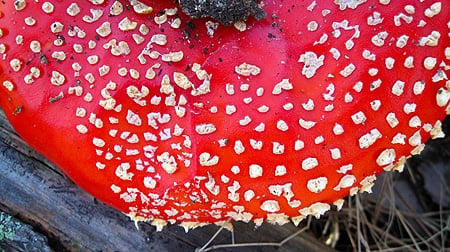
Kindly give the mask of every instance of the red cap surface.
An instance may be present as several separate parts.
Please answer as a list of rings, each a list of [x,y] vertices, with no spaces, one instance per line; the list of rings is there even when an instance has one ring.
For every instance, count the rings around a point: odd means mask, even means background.
[[[172,1],[47,1],[17,1],[0,2],[0,105],[17,131],[29,144],[58,165],[66,174],[89,193],[138,220],[151,219],[155,225],[162,226],[169,222],[177,222],[189,227],[228,219],[282,223],[292,220],[296,222],[311,214],[318,217],[347,195],[370,190],[378,173],[385,170],[400,169],[408,156],[419,153],[429,138],[442,136],[439,123],[449,112],[450,37],[450,1],[388,1],[264,1],[259,4],[269,16],[259,21],[252,19],[226,27],[208,19],[192,20],[181,12]]]

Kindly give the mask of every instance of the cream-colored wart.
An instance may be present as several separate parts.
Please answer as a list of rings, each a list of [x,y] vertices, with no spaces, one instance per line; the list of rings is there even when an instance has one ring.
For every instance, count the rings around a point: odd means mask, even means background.
[[[217,165],[219,161],[219,157],[217,156],[213,156],[209,153],[205,152],[203,153],[201,153],[199,157],[199,162],[201,166],[205,166],[205,167]]]
[[[26,1],[24,0],[17,0],[14,2],[14,6],[17,11],[21,11],[22,10],[26,7]]]
[[[307,25],[307,27],[308,31],[312,32],[317,30],[319,26],[317,22],[315,21],[310,21]]]
[[[339,148],[332,148],[331,150],[330,148],[330,153],[333,160],[337,160],[341,158],[342,157],[341,152]]]
[[[134,173],[130,172],[129,171],[131,167],[132,166],[128,163],[122,163],[116,167],[115,174],[117,177],[123,180],[127,180],[131,181],[133,176],[134,176]]]
[[[338,5],[339,5],[340,10],[345,10],[347,8],[355,9],[361,4],[367,1],[368,0],[349,0],[351,1],[345,0],[335,0],[334,3]]]
[[[393,161],[394,163],[396,157],[396,153],[394,149],[384,149],[379,155],[376,160],[376,163],[380,166],[385,166],[393,164]]]
[[[106,37],[111,34],[111,26],[110,22],[103,22],[96,30],[97,34],[102,37]]]
[[[40,70],[36,67],[32,67],[29,74],[25,75],[24,80],[25,83],[28,84],[32,84],[35,80],[35,78],[39,78],[41,74]]]
[[[15,72],[21,71],[20,70],[22,66],[22,62],[18,59],[14,58],[16,59],[12,59],[10,62],[11,69]]]
[[[171,174],[175,172],[177,170],[178,166],[178,165],[174,157],[175,156],[170,155],[170,153],[168,152],[161,153],[163,154],[157,156],[157,160],[161,163],[161,167],[169,174]]]
[[[54,51],[51,56],[53,58],[57,60],[58,61],[64,61],[66,58],[66,54],[62,51]]]
[[[94,137],[92,141],[92,142],[94,145],[95,146],[101,148],[105,146],[106,144],[104,140],[96,137]]]
[[[251,164],[249,167],[249,174],[251,178],[255,178],[260,177],[263,175],[263,168],[259,165],[255,164]]]
[[[11,92],[12,91],[14,90],[14,85],[11,81],[7,80],[5,80],[4,82],[3,80],[3,85],[7,90]]]
[[[66,10],[67,14],[73,17],[74,16],[78,15],[79,14],[81,10],[77,3],[71,3],[67,9]]]
[[[57,71],[52,71],[51,79],[50,80],[51,84],[58,86],[62,85],[63,83],[64,85],[65,80],[65,76]]]
[[[233,25],[238,31],[242,32],[246,30],[247,28],[247,26],[245,22],[243,21],[238,21],[233,24]]]
[[[430,7],[426,9],[424,15],[430,18],[431,18],[440,13],[442,9],[442,3],[440,2],[434,2]]]
[[[259,141],[254,139],[250,139],[250,144],[253,149],[257,150],[261,150],[263,146],[263,142],[259,140]]]
[[[341,179],[336,187],[334,187],[334,190],[337,191],[341,190],[343,188],[349,188],[353,186],[353,185],[356,181],[356,177],[353,175],[344,175]]]
[[[198,134],[203,135],[211,134],[212,133],[216,131],[216,128],[214,124],[210,123],[204,123],[206,124],[202,124],[196,125],[195,130]]]
[[[376,176],[374,175],[370,175],[366,177],[360,182],[361,187],[360,190],[361,192],[365,192],[372,193],[371,189],[374,185],[375,179],[376,181]],[[399,164],[397,167],[402,167],[404,163],[401,160],[403,159],[400,159]]]
[[[26,17],[24,20],[25,24],[29,26],[32,26],[36,24],[36,20],[32,17]]]
[[[316,158],[311,157],[304,159],[302,162],[301,166],[303,170],[310,170],[318,166],[318,160]]]
[[[245,151],[245,148],[242,142],[243,141],[237,140],[236,139],[234,146],[234,148],[233,148],[236,154],[240,155],[241,154]]]
[[[90,9],[91,15],[91,16],[86,15],[82,17],[83,21],[84,21],[88,23],[92,23],[98,20],[103,14],[103,10],[99,9]]]
[[[48,2],[44,2],[42,6],[42,9],[45,13],[50,14],[54,12],[54,5],[52,3]]]
[[[317,124],[317,122],[304,120],[305,119],[300,118],[299,121],[299,125],[303,128],[307,130],[311,129],[313,127]]]
[[[112,16],[116,16],[119,15],[123,12],[123,5],[119,2],[121,1],[115,1],[111,7],[110,6],[110,10],[109,14]]]
[[[301,214],[304,216],[312,215],[318,218],[326,212],[330,210],[330,205],[325,203],[317,202],[306,208],[303,208],[299,210],[300,214]]]
[[[337,123],[335,123],[335,125],[333,127],[333,133],[336,135],[340,135],[344,133],[344,129],[342,125]]]
[[[119,29],[122,31],[129,31],[133,30],[137,28],[137,22],[133,21],[132,21],[127,17],[126,17],[120,21],[118,25]]]
[[[436,102],[439,107],[443,107],[445,106],[449,103],[450,97],[450,91],[446,89],[442,88],[440,88],[436,94]]]
[[[30,47],[31,51],[35,53],[39,53],[41,50],[41,46],[39,41],[34,40],[30,42]]]
[[[435,67],[437,63],[437,59],[433,57],[426,57],[424,60],[423,64],[425,68],[425,69],[430,70],[431,70]]]
[[[153,20],[154,20],[154,22],[158,25],[164,24],[168,19],[166,14],[161,14],[163,15],[155,16]]]
[[[179,51],[177,52],[172,52],[165,54],[161,55],[161,59],[166,62],[178,62],[182,60],[184,56],[184,55],[183,51]]]
[[[300,55],[298,62],[300,62],[304,63],[303,70],[302,68],[302,73],[306,78],[310,78],[314,76],[315,75],[317,70],[322,66],[323,66],[325,57],[326,56],[322,55],[318,57],[316,53],[308,51],[303,54]]]
[[[17,45],[22,45],[24,37],[22,36],[24,35],[17,35],[15,39]]]
[[[174,72],[173,77],[175,84],[181,88],[185,90],[194,86],[193,84],[188,78],[185,74],[178,72]]]
[[[104,0],[89,0],[92,4],[96,5],[100,5],[104,3],[106,1]]]
[[[98,72],[99,70],[99,75],[102,77],[108,74],[110,70],[110,67],[107,65],[101,65],[103,66],[99,67]]]
[[[380,32],[374,36],[373,36],[371,40],[374,45],[378,47],[380,47],[384,45],[387,38],[389,34],[385,31],[381,31],[383,32]]]
[[[262,210],[267,212],[274,213],[280,211],[280,207],[278,202],[275,200],[267,200],[263,202],[260,207]]]
[[[239,120],[239,125],[244,126],[246,126],[251,123],[252,120],[249,116],[245,116],[243,119]]]
[[[277,123],[277,129],[279,129],[279,130],[284,132],[288,130],[289,128],[287,124],[284,120],[279,120]]]
[[[261,69],[255,65],[249,64],[245,62],[240,65],[235,67],[235,72],[240,75],[245,76],[249,76],[253,75],[254,76],[258,75],[261,71]]]
[[[325,177],[320,177],[318,178],[309,180],[307,183],[307,187],[309,191],[315,193],[319,193],[325,189],[327,185],[328,181],[329,180]]]
[[[80,124],[76,126],[77,131],[82,134],[86,134],[88,132],[88,128],[84,125]]]

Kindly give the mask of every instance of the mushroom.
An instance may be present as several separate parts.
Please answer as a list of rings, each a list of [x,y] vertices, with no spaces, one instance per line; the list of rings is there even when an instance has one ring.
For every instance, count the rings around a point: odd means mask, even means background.
[[[264,220],[274,223],[298,222],[308,215],[320,216],[334,205],[340,206],[344,196],[370,190],[379,172],[400,170],[407,157],[419,153],[428,137],[442,137],[441,121],[449,112],[450,10],[449,1],[311,1],[306,5],[293,0],[265,1],[262,8],[269,16],[257,22],[254,18],[228,26],[222,26],[209,19],[192,20],[178,10],[173,1],[52,1],[33,1],[18,0],[0,2],[0,105],[16,130],[29,144],[55,163],[73,180],[92,195],[127,214],[135,220],[149,220],[160,228],[169,223],[178,223],[187,228],[230,219],[260,223]]]

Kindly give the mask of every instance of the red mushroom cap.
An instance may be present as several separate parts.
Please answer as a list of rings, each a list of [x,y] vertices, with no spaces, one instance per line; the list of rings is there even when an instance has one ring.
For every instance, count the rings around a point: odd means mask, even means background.
[[[176,221],[188,227],[229,219],[258,222],[265,220],[276,223],[296,222],[308,215],[320,216],[334,203],[338,206],[344,196],[361,191],[370,191],[377,174],[385,170],[400,169],[408,156],[419,153],[428,137],[441,137],[440,122],[449,112],[450,26],[450,1],[311,1],[305,4],[294,0],[265,1],[260,4],[269,17],[259,21],[253,19],[230,26],[223,26],[210,19],[191,20],[177,9],[173,1],[132,1],[126,2],[97,0],[83,1],[33,1],[17,0],[0,2],[0,105],[19,134],[33,147],[54,162],[78,184],[99,199],[139,220],[150,219],[157,226]]]

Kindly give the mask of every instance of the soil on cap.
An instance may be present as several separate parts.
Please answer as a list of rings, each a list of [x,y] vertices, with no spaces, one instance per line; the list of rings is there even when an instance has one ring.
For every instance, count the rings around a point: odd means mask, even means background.
[[[266,12],[257,5],[257,0],[216,0],[212,1],[196,0],[179,0],[182,9],[184,13],[185,13],[193,18],[199,18],[210,17],[215,19],[221,23],[225,25],[230,25],[238,21],[243,21],[247,20],[249,16],[253,16],[255,19],[260,20],[267,16]]]

